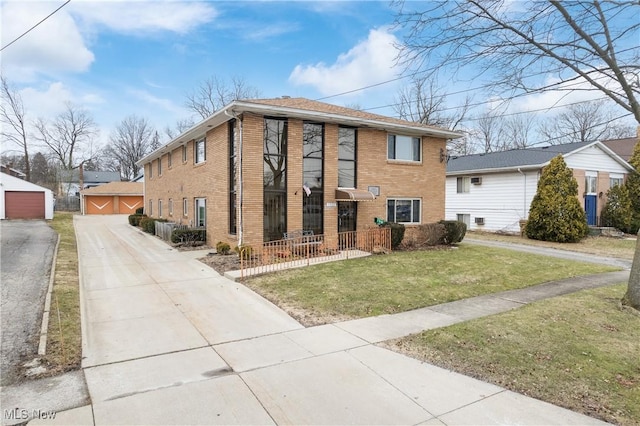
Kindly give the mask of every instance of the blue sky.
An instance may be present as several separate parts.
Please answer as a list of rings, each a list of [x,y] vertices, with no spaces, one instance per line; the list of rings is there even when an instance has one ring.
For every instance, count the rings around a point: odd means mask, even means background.
[[[296,1],[292,2],[252,1],[219,2],[215,1],[109,1],[73,0],[56,14],[2,52],[2,72],[22,95],[29,118],[53,118],[69,101],[90,111],[101,129],[100,143],[105,144],[111,131],[122,119],[131,114],[145,117],[159,130],[191,115],[184,107],[186,94],[211,75],[227,81],[236,75],[261,91],[263,97],[298,96],[316,99],[394,79],[403,71],[395,62],[397,51],[393,44],[400,41],[402,34],[392,27],[394,11],[387,1]],[[0,2],[3,46],[63,4],[64,0],[48,1],[21,0]],[[405,79],[344,96],[329,98],[326,102],[372,108],[391,104]],[[511,107],[523,110],[555,105],[563,94],[549,93],[520,100]],[[601,97],[600,93],[583,92],[563,98],[563,102]],[[378,108],[371,111],[394,116],[392,108]],[[461,96],[447,99],[448,107],[461,102]],[[487,100],[481,93],[475,93],[475,102]],[[445,89],[452,91],[466,87],[458,84]]]

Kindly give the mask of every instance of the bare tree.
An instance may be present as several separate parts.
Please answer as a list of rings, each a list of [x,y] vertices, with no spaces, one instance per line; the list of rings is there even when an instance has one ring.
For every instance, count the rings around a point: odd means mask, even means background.
[[[407,65],[422,65],[432,62],[452,70],[466,70],[467,65],[476,68],[476,72],[492,79],[495,86],[518,93],[530,93],[554,90],[598,90],[628,112],[640,123],[640,46],[637,41],[640,33],[640,20],[631,18],[639,15],[640,5],[638,1],[559,0],[520,2],[501,0],[451,0],[447,2],[422,3],[397,1],[397,24],[409,28],[403,44],[403,58]],[[637,250],[629,282],[628,303],[640,310],[640,250]],[[540,83],[542,75],[554,76],[554,83]],[[415,4],[428,10],[409,10]]]
[[[235,100],[257,98],[261,96],[260,91],[256,88],[249,86],[243,78],[237,77],[232,78],[230,84],[221,79],[216,76],[212,76],[200,84],[194,91],[187,94],[186,107],[198,115],[201,119],[205,119],[222,107]]]
[[[562,112],[552,119],[542,123],[539,127],[539,133],[548,140],[550,144],[558,144],[574,142],[582,142],[620,138],[634,135],[633,127],[617,124],[611,111],[607,109],[604,101],[595,101],[570,105]]]
[[[501,116],[491,112],[487,112],[479,118],[473,132],[481,152],[486,153],[501,151],[506,148],[502,142],[503,138],[504,120]]]
[[[158,135],[157,133],[145,118],[134,115],[130,115],[123,119],[110,136],[110,141],[108,145],[104,150],[104,154],[111,169],[115,168],[120,171],[121,177],[127,180],[131,180],[137,176],[140,171],[140,167],[135,163],[140,159],[153,150],[153,141]]]
[[[3,74],[0,77],[0,122],[2,126],[0,134],[4,142],[9,142],[18,146],[21,150],[24,157],[26,180],[31,181],[30,169],[31,170],[28,148],[29,148],[28,137],[25,119],[25,112],[22,99],[19,92],[11,87]]]
[[[75,107],[72,103],[67,103],[65,111],[61,113],[51,122],[41,118],[36,121],[35,126],[38,133],[37,139],[45,145],[60,164],[62,170],[72,170],[81,162],[77,162],[76,155],[86,154],[84,160],[90,160],[93,140],[98,135],[98,128],[88,111]]]
[[[176,122],[175,127],[167,126],[164,129],[164,134],[171,140],[178,136],[193,126],[194,126],[195,122],[190,119],[181,119]]]
[[[531,133],[533,132],[535,125],[535,120],[533,114],[516,114],[505,119],[502,131],[502,136],[506,149],[521,149],[526,148],[531,145]]]
[[[433,73],[442,67],[463,71],[469,66],[493,82],[496,87],[512,91],[529,93],[553,90],[598,90],[634,116],[640,124],[640,106],[638,99],[640,92],[640,47],[637,42],[640,29],[640,21],[628,18],[639,14],[640,6],[639,1],[582,1],[515,2],[504,0],[453,0],[448,2],[416,3],[401,1],[394,2],[397,9],[396,24],[409,29],[402,46],[402,58],[406,65],[438,64]],[[540,73],[555,77],[556,83],[540,84]],[[428,9],[411,10],[415,4]]]

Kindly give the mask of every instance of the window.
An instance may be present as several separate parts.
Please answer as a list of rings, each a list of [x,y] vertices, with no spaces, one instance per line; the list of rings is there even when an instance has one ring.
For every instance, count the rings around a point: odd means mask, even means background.
[[[587,194],[596,194],[597,192],[597,172],[585,172],[587,173],[585,177],[585,190]]]
[[[204,137],[195,141],[195,163],[197,164],[206,161],[206,149],[205,144],[206,140]]]
[[[153,178],[153,161],[151,161],[148,165],[148,172],[149,178]]]
[[[421,161],[421,139],[417,137],[413,137],[400,135],[394,135],[390,134],[388,137],[388,160],[414,161],[417,162]]]
[[[172,152],[169,152],[167,155],[167,164],[168,168],[171,168],[172,164]]]
[[[401,223],[413,223],[415,224],[420,223],[421,211],[421,199],[387,199],[387,221]]]
[[[457,180],[457,193],[469,193],[470,191],[470,177],[458,177]]]
[[[236,177],[237,169],[237,156],[235,146],[235,129],[236,121],[234,119],[229,122],[228,128],[229,150],[229,234],[237,234],[237,181]]]
[[[195,212],[196,216],[195,221],[195,227],[206,227],[206,198],[195,198]]]
[[[183,216],[187,217],[188,215],[188,200],[187,198],[183,198]]]
[[[264,201],[263,224],[263,241],[281,240],[286,229],[286,212],[287,208],[286,185],[287,144],[288,130],[288,124],[286,119],[279,119],[265,118],[263,132],[263,187]]]
[[[347,188],[356,188],[356,129],[340,127],[338,133],[338,187]]]
[[[470,214],[457,214],[457,221],[460,222],[464,223],[467,227],[468,229],[470,226]]]
[[[162,200],[159,199],[158,202],[158,216],[161,217],[162,217],[163,213],[163,205]]]
[[[158,176],[161,176],[162,174],[162,157],[160,157],[159,159],[158,157],[157,168],[158,172]]]
[[[148,216],[151,217],[153,216],[153,201],[151,200],[149,200],[149,207]]]
[[[185,163],[187,162],[187,147],[188,146],[184,145],[182,147],[182,162]]]
[[[306,188],[303,195],[303,230],[311,230],[317,235],[323,234],[323,220],[324,190],[323,169],[324,163],[323,159],[324,149],[324,128],[323,124],[305,122],[303,125],[303,176],[304,184],[310,191],[309,195],[306,194]]]
[[[168,214],[169,216],[173,216],[173,200],[170,198],[169,197],[168,204]]]
[[[623,175],[617,174],[611,174],[610,177],[610,188],[614,187],[615,186],[619,186],[623,185],[624,180]]]

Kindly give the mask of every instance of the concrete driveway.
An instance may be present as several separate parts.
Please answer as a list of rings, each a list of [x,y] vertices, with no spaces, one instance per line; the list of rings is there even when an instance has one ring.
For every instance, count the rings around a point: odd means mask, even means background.
[[[21,362],[37,356],[40,329],[46,293],[48,287],[52,261],[57,240],[57,234],[42,220],[2,220],[0,224],[1,260],[0,274],[1,292],[1,342],[0,357],[1,385],[5,386],[16,383],[20,378],[18,371]]]
[[[79,245],[83,319],[83,366],[93,405],[59,413],[55,420],[60,424],[423,424],[600,424],[597,420],[505,390],[499,387],[432,366],[373,345],[356,334],[332,325],[304,328],[280,309],[244,287],[224,278],[186,253],[177,252],[162,242],[131,227],[122,216],[75,217]]]

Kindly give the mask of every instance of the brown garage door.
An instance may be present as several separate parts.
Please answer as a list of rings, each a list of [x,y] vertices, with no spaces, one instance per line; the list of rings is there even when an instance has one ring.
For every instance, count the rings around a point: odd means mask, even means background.
[[[114,214],[114,209],[113,196],[85,196],[86,214]]]
[[[143,196],[119,196],[119,214],[134,214],[136,209],[143,206]]]
[[[45,219],[45,192],[17,191],[5,191],[5,215],[7,219]]]

